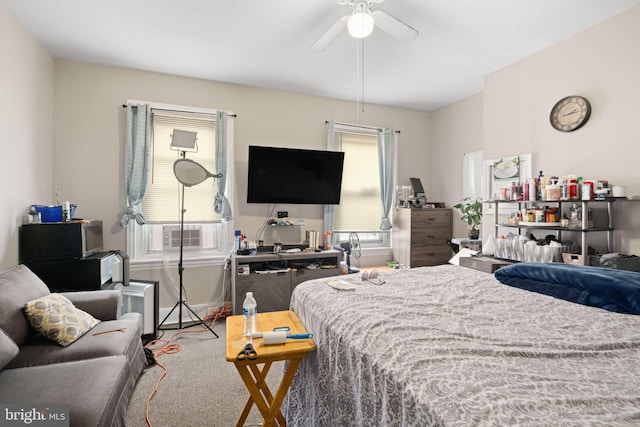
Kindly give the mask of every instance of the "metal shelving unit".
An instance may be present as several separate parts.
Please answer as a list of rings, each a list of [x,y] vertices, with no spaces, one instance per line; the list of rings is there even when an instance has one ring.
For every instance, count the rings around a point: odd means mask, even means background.
[[[608,198],[600,200],[573,200],[551,201],[540,200],[536,201],[522,201],[500,200],[486,201],[485,203],[492,204],[494,208],[494,237],[499,237],[499,227],[518,229],[518,234],[521,234],[523,229],[530,229],[551,231],[555,231],[559,241],[563,232],[577,232],[581,233],[581,252],[583,264],[588,264],[588,237],[589,233],[600,232],[607,232],[607,251],[612,253],[613,247],[613,231],[615,230],[613,222],[613,209],[614,204],[629,202],[638,202],[639,200],[631,200],[624,198]],[[517,205],[518,212],[528,207],[553,204],[562,210],[562,205],[581,205],[582,216],[580,228],[573,228],[557,226],[537,225],[531,223],[521,224],[508,224],[499,222],[499,205]],[[600,206],[605,205],[607,212],[607,227],[588,227],[588,209],[590,205],[593,206]]]

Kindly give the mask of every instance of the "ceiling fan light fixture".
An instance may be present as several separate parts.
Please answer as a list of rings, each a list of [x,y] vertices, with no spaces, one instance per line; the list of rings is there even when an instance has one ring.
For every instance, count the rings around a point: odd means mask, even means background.
[[[369,36],[373,32],[374,24],[374,19],[372,15],[367,11],[355,11],[349,18],[347,24],[349,34],[354,38],[365,38]]]

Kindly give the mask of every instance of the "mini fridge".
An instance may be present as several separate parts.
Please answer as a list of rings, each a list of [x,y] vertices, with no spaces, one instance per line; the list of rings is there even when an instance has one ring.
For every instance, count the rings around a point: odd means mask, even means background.
[[[142,314],[143,337],[148,338],[157,338],[157,333],[159,318],[159,281],[150,281],[131,279],[128,287],[121,284],[110,284],[102,289],[114,289],[121,290],[123,295],[123,303],[121,309],[121,314],[132,312],[136,312]]]

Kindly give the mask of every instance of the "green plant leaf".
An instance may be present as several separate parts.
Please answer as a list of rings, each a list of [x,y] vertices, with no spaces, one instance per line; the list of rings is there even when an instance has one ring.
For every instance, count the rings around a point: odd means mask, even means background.
[[[479,228],[480,224],[481,224],[483,212],[482,209],[483,206],[481,200],[477,199],[473,199],[466,197],[459,203],[453,206],[456,209],[460,210],[461,214],[461,220],[466,223],[472,228]]]

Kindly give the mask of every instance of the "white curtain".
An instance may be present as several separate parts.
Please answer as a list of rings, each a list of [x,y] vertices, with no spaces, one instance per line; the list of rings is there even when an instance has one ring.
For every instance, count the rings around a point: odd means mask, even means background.
[[[231,207],[228,199],[225,194],[228,172],[228,142],[227,137],[228,115],[226,112],[218,111],[216,121],[215,153],[216,173],[221,173],[222,177],[218,178],[218,191],[215,197],[214,204],[214,211],[221,215],[222,219],[228,221],[233,219]]]
[[[396,134],[395,130],[388,128],[378,130],[378,148],[379,166],[380,188],[381,199],[383,210],[383,214],[380,227],[381,230],[390,230],[392,226],[389,216],[394,197],[395,158],[396,150]]]
[[[126,111],[126,132],[124,173],[125,173],[125,188],[127,196],[127,208],[120,221],[121,226],[126,227],[133,218],[141,226],[145,221],[140,205],[146,191],[149,162],[149,151],[151,135],[151,107],[146,104],[127,104]]]

